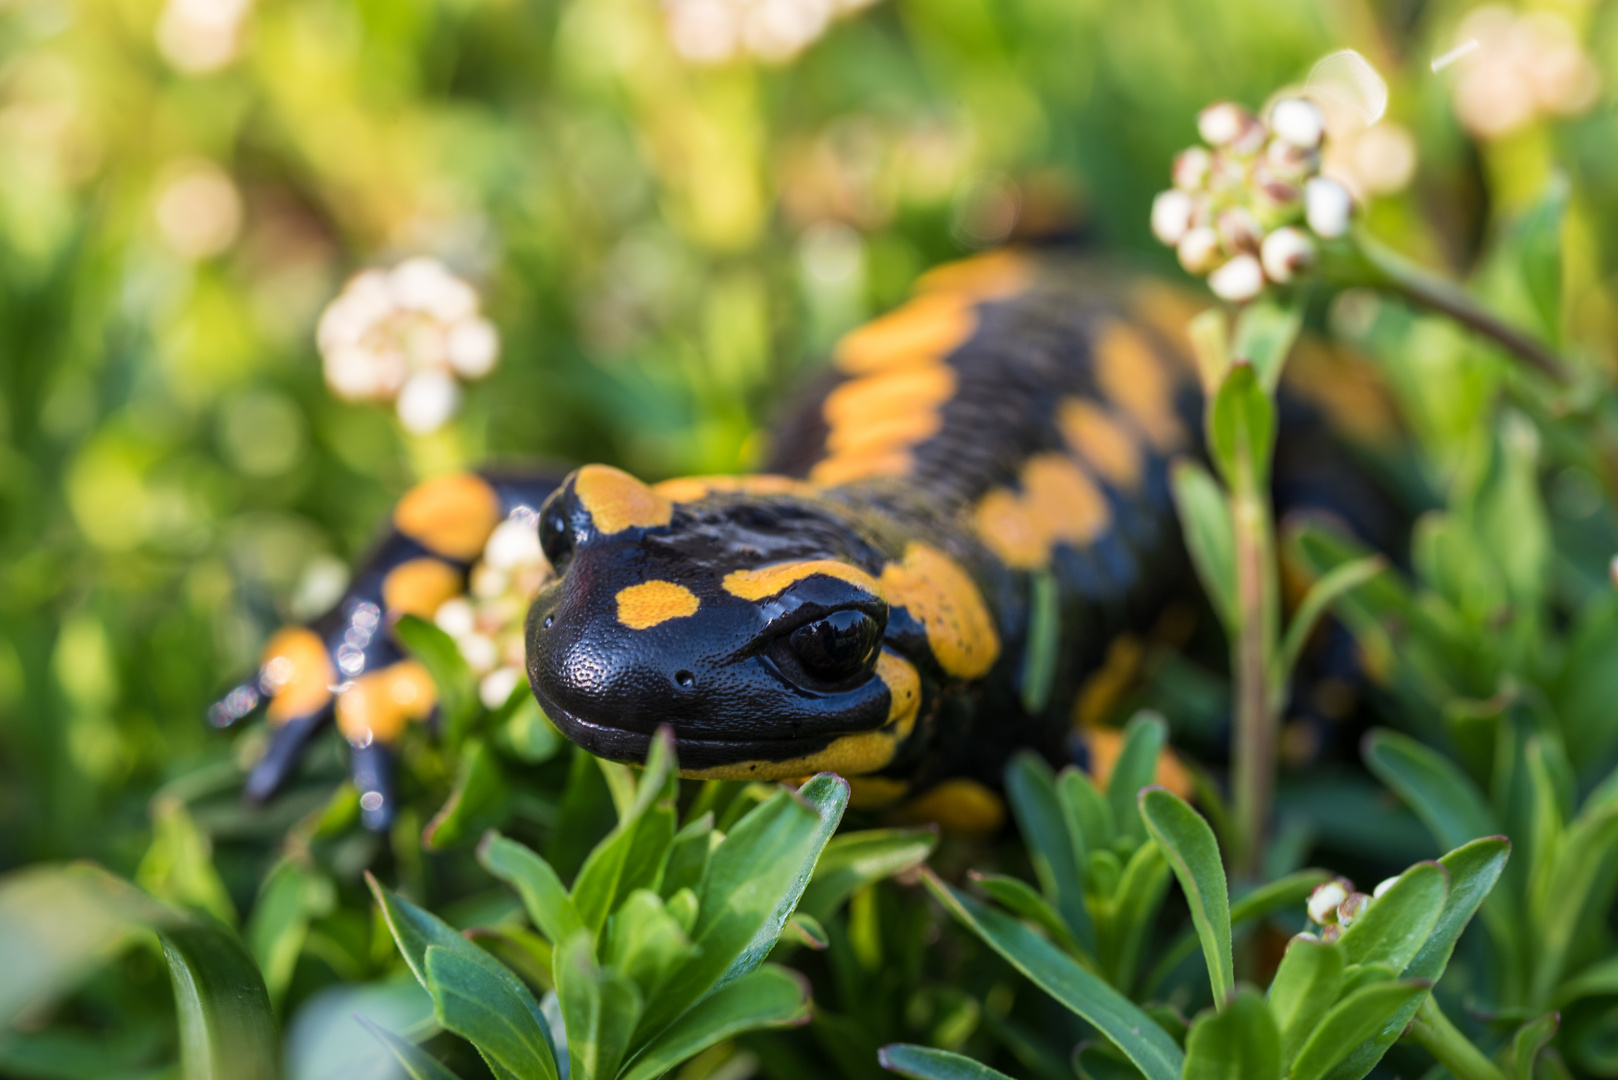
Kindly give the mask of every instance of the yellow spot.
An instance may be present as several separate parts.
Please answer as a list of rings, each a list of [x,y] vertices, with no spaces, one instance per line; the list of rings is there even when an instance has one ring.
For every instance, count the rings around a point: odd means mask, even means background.
[[[910,788],[908,782],[885,777],[871,776],[849,777],[850,791],[849,805],[850,809],[865,810],[881,809],[891,806],[902,798]]]
[[[869,424],[845,423],[831,430],[827,438],[827,449],[833,455],[841,457],[865,456],[915,446],[937,434],[944,424],[941,413],[935,410],[897,414]]]
[[[940,364],[878,374],[852,379],[837,386],[827,397],[821,409],[829,428],[835,429],[847,425],[865,426],[883,421],[893,416],[928,412],[947,402],[956,390],[956,373],[949,366]]]
[[[417,661],[409,660],[364,675],[346,686],[339,695],[336,705],[337,728],[352,745],[365,746],[373,741],[389,744],[395,741],[408,721],[422,719],[431,712],[436,702],[436,688],[426,670]]]
[[[943,265],[927,272],[918,279],[913,290],[919,294],[946,292],[959,293],[981,300],[1001,299],[1021,291],[1033,281],[1036,264],[1026,256],[1011,250],[1002,249],[991,253]]]
[[[1108,728],[1089,730],[1083,734],[1089,750],[1092,777],[1098,789],[1106,790],[1122,749],[1123,739],[1121,732]],[[1165,747],[1158,758],[1153,781],[1186,799],[1192,798],[1194,787],[1190,775],[1171,747]]]
[[[1031,570],[1042,568],[1048,563],[1050,555],[1049,542],[1035,522],[1027,506],[1017,494],[1005,488],[994,488],[983,497],[974,509],[973,526],[980,540],[1007,566],[1014,569]]]
[[[1133,288],[1131,309],[1133,314],[1173,346],[1169,354],[1186,374],[1196,375],[1195,354],[1189,334],[1189,323],[1207,307],[1206,302],[1187,292],[1154,279],[1147,279]]]
[[[872,454],[854,454],[828,458],[818,463],[811,469],[810,478],[816,484],[833,487],[861,480],[885,476],[902,476],[908,473],[913,465],[912,455],[903,449]]]
[[[947,355],[969,339],[976,330],[978,321],[970,296],[958,293],[935,293],[917,297],[897,309],[854,330],[839,341],[834,352],[836,367],[850,374],[864,374],[893,368],[931,364]]]
[[[304,627],[288,627],[277,632],[267,644],[262,656],[260,683],[263,690],[272,696],[267,711],[270,722],[277,725],[315,713],[329,702],[336,675],[326,648],[318,634]]]
[[[587,465],[577,471],[573,480],[575,496],[600,533],[607,534],[617,533],[630,528],[649,528],[667,525],[672,517],[672,502],[626,472],[606,465]]]
[[[1122,489],[1133,489],[1139,485],[1144,469],[1142,449],[1124,426],[1104,408],[1087,399],[1071,397],[1059,402],[1057,414],[1058,426],[1068,446],[1086,460],[1100,476]]]
[[[977,679],[988,672],[999,655],[1000,644],[993,620],[978,588],[969,575],[944,552],[921,542],[912,542],[906,547],[903,560],[886,565],[879,580],[890,604],[904,607],[925,626],[929,646],[936,660],[947,674],[960,679]]]
[[[815,575],[830,576],[852,584],[879,598],[883,595],[877,581],[868,574],[851,564],[835,560],[812,560],[800,562],[779,564],[756,569],[731,571],[722,581],[723,588],[730,594],[749,601],[756,601],[777,595],[796,582]]]
[[[1107,498],[1084,471],[1067,455],[1057,452],[1035,454],[1025,462],[1021,471],[1022,497],[1040,533],[1051,543],[1064,542],[1074,545],[1087,544],[1101,535],[1110,524],[1111,513]]]
[[[1174,382],[1155,350],[1141,333],[1121,323],[1111,322],[1102,327],[1095,344],[1095,377],[1102,391],[1137,423],[1158,450],[1168,452],[1179,447],[1184,438],[1183,425],[1174,405]]]
[[[634,630],[644,630],[670,620],[694,615],[699,607],[699,600],[690,590],[674,582],[655,580],[641,583],[624,588],[616,596],[618,622]]]
[[[963,836],[986,837],[998,832],[1005,824],[1006,810],[1003,800],[981,783],[967,778],[952,778],[942,782],[903,804],[889,817],[898,825],[936,824],[945,832]]]
[[[913,665],[895,652],[885,649],[877,656],[876,675],[888,688],[890,696],[890,710],[885,726],[882,730],[890,732],[898,742],[910,736],[918,716],[922,698],[919,674]]]
[[[1141,641],[1133,635],[1123,634],[1111,641],[1104,664],[1085,681],[1076,700],[1073,713],[1074,723],[1081,728],[1097,728],[1112,713],[1124,694],[1134,682],[1139,673],[1144,650]]]
[[[408,614],[430,619],[443,602],[461,593],[463,587],[461,571],[439,560],[432,558],[417,558],[404,563],[389,571],[383,582],[382,593],[385,607],[390,612]]]
[[[666,480],[652,486],[655,493],[674,502],[683,503],[694,502],[715,493],[735,493],[759,495],[810,495],[814,490],[800,479],[770,474],[736,476],[707,476],[685,477]]]
[[[501,506],[497,493],[480,477],[466,472],[433,478],[415,486],[396,505],[393,516],[396,529],[434,552],[461,561],[472,561],[482,552],[485,542],[501,519]]]

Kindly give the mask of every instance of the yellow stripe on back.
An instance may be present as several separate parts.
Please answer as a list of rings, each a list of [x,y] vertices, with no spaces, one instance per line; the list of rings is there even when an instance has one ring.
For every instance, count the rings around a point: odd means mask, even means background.
[[[324,643],[315,631],[302,627],[290,627],[278,631],[268,642],[262,655],[260,682],[261,689],[272,697],[267,710],[270,723],[277,725],[312,714],[325,706],[331,699],[331,687],[336,681],[336,674]]]
[[[726,575],[722,583],[724,589],[731,594],[745,600],[756,601],[777,595],[796,582],[817,574],[833,577],[854,585],[879,598],[884,595],[878,582],[867,573],[851,564],[835,560],[810,560],[801,562],[780,564],[757,569],[733,571]]]
[[[423,666],[415,660],[407,660],[364,675],[344,687],[336,703],[336,719],[339,730],[351,745],[363,747],[374,741],[389,744],[395,742],[408,721],[426,718],[436,703],[436,687]]]
[[[696,501],[716,493],[735,493],[757,495],[793,495],[806,496],[813,493],[812,487],[801,480],[773,474],[752,474],[739,476],[723,475],[701,476],[675,478],[652,485],[652,490],[657,494],[674,502],[687,503]]]
[[[1058,403],[1057,422],[1066,444],[1084,459],[1102,477],[1121,489],[1128,490],[1139,487],[1144,471],[1143,451],[1127,429],[1103,407],[1085,398],[1069,397]]]
[[[956,293],[937,293],[916,297],[895,310],[852,331],[839,341],[834,352],[834,364],[842,371],[856,375],[937,362],[969,339],[976,330],[978,322],[972,296]]]
[[[1119,322],[1108,322],[1102,326],[1094,344],[1095,378],[1103,393],[1138,424],[1158,451],[1166,453],[1179,448],[1184,441],[1185,432],[1174,402],[1174,380],[1147,339],[1137,330]]]

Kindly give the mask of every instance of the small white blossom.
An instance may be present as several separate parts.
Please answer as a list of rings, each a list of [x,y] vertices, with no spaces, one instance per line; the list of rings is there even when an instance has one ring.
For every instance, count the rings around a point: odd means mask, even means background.
[[[483,558],[488,565],[501,571],[511,571],[527,565],[544,561],[539,541],[536,519],[530,516],[509,518],[496,527],[486,544]]]
[[[536,512],[521,506],[492,532],[470,575],[468,594],[445,601],[435,613],[434,620],[454,641],[479,682],[479,695],[487,706],[494,709],[504,702],[522,679],[525,661],[524,622],[532,599],[551,578],[551,570],[538,542]]]
[[[1154,236],[1165,245],[1176,246],[1191,227],[1194,204],[1191,196],[1185,192],[1177,189],[1170,189],[1159,193],[1154,199],[1151,215],[1151,226]]]
[[[496,709],[505,703],[524,678],[523,669],[506,665],[492,671],[479,681],[479,695],[482,702],[488,709]]]
[[[1305,188],[1305,216],[1310,229],[1323,238],[1333,239],[1346,235],[1352,218],[1353,202],[1346,188],[1336,180],[1324,177],[1316,177],[1309,180]]]
[[[1232,102],[1220,102],[1205,108],[1199,115],[1197,123],[1199,134],[1211,147],[1227,149],[1239,154],[1251,154],[1262,146],[1266,135],[1262,123],[1247,110]]]
[[[1259,260],[1252,255],[1246,253],[1237,255],[1212,272],[1208,278],[1210,288],[1220,298],[1233,302],[1244,302],[1252,299],[1262,292],[1265,282],[1264,274]]]
[[[396,406],[400,421],[406,429],[417,434],[427,434],[439,429],[458,411],[460,403],[460,385],[447,373],[437,370],[423,370],[409,377],[400,391]]]
[[[1362,893],[1352,892],[1338,905],[1337,916],[1338,924],[1346,928],[1351,925],[1364,912],[1371,902],[1371,898]]]
[[[1213,163],[1212,155],[1203,147],[1190,147],[1176,156],[1172,171],[1173,186],[1185,192],[1195,193],[1205,185],[1212,171]]]
[[[1373,899],[1379,899],[1398,882],[1400,876],[1396,876],[1385,879],[1376,886],[1372,894]]]
[[[452,638],[459,638],[473,633],[475,626],[475,614],[471,603],[463,597],[456,597],[442,603],[435,614],[434,621],[439,628]]]
[[[1204,225],[1190,229],[1177,246],[1177,253],[1181,266],[1189,273],[1200,275],[1206,273],[1217,265],[1220,257],[1218,235],[1212,227]]]
[[[1310,101],[1299,98],[1288,98],[1277,102],[1271,109],[1270,124],[1277,139],[1283,143],[1304,151],[1312,151],[1320,146],[1325,134],[1325,118],[1320,109]]]
[[[1336,919],[1338,908],[1347,897],[1353,885],[1341,879],[1336,879],[1321,884],[1313,890],[1307,902],[1307,910],[1309,919],[1318,925],[1327,926]]]
[[[1263,239],[1260,255],[1265,274],[1271,280],[1284,285],[1314,264],[1317,254],[1316,245],[1303,230],[1293,226],[1285,226],[1270,233]]]

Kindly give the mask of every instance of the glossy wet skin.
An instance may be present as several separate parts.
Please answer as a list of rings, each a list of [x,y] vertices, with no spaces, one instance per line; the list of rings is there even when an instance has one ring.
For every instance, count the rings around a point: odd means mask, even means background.
[[[623,761],[643,761],[651,734],[662,724],[673,726],[682,769],[686,774],[767,777],[793,776],[833,762],[850,771],[882,767],[914,725],[922,698],[915,668],[884,641],[891,615],[877,577],[885,560],[830,508],[786,495],[712,494],[693,502],[673,503],[618,471],[592,465],[569,478],[541,511],[541,541],[560,578],[536,598],[528,617],[528,675],[535,695],[564,734],[593,752]]]

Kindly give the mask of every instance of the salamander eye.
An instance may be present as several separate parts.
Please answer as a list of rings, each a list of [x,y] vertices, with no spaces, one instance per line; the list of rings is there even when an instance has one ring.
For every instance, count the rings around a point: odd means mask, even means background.
[[[555,571],[561,573],[574,548],[573,536],[562,507],[552,500],[542,509],[539,526],[539,536],[543,553]]]
[[[853,676],[870,662],[880,642],[882,630],[877,621],[864,611],[842,609],[802,626],[791,633],[788,644],[808,675],[827,682],[837,682]]]

